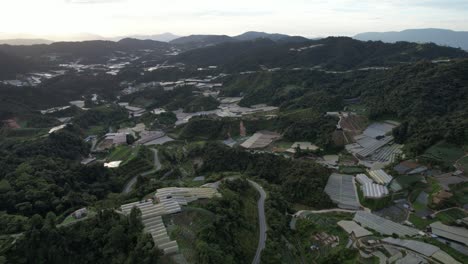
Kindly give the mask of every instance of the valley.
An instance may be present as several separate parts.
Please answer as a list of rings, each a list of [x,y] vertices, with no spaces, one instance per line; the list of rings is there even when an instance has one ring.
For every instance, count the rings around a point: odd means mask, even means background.
[[[235,36],[199,35],[177,38],[168,42],[127,38],[117,41],[62,42],[24,46],[0,45],[0,263],[388,263],[468,263],[468,161],[468,53],[460,49],[421,43],[364,41],[343,37],[313,39],[255,32]]]

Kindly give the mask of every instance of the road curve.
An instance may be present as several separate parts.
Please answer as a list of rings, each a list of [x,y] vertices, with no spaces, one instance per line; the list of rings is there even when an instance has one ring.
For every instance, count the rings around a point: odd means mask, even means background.
[[[149,170],[151,171],[144,172],[140,174],[135,176],[128,181],[125,185],[123,189],[122,193],[130,193],[137,180],[138,176],[145,176],[155,172],[161,169],[161,165],[158,154],[158,150],[154,148],[149,149],[154,152],[154,165],[155,169]]]
[[[252,262],[252,264],[258,264],[260,263],[261,255],[262,252],[265,247],[267,236],[266,229],[267,231],[267,223],[266,221],[264,205],[267,195],[266,193],[260,185],[253,181],[249,180],[248,180],[251,185],[260,193],[260,197],[257,203],[258,212],[259,230],[259,240],[257,250],[254,258]]]

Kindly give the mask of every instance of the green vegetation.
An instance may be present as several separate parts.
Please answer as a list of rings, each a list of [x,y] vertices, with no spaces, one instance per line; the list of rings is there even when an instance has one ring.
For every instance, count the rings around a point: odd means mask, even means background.
[[[0,212],[0,234],[12,234],[19,233],[29,227],[29,222],[27,217],[20,215],[14,215],[8,214],[4,212]],[[0,181],[0,185],[2,184]]]
[[[364,67],[383,66],[393,66],[423,60],[431,60],[439,58],[448,58],[467,57],[466,53],[459,49],[438,46],[434,44],[421,44],[405,42],[399,42],[392,44],[377,42],[363,42],[345,37],[329,37],[318,40],[305,40],[300,43],[288,42],[276,42],[269,39],[258,39],[254,41],[240,42],[227,42],[200,49],[190,50],[172,58],[171,62],[182,62],[189,65],[195,65],[201,67],[206,67],[210,65],[217,65],[225,72],[232,73],[260,69],[260,65],[270,68],[283,67],[303,67],[308,68],[317,66],[327,69],[345,71]],[[300,52],[290,50],[309,46],[314,46],[314,48],[304,50]]]
[[[154,247],[153,240],[149,234],[144,234],[139,211],[134,210],[128,218],[109,210],[99,212],[96,216],[70,226],[62,227],[57,227],[55,214],[49,213],[44,220],[41,216],[36,215],[31,218],[31,226],[5,254],[8,263],[133,263],[156,263],[159,253]]]
[[[355,166],[340,166],[339,168],[339,172],[345,174],[349,174],[353,175],[361,173],[365,173],[366,171],[366,169],[361,167]]]
[[[466,183],[461,183],[451,187],[451,191],[452,191],[454,195],[452,198],[459,206],[464,206],[462,205],[468,204],[468,183],[464,182]]]
[[[416,215],[412,213],[411,213],[408,220],[417,228],[421,230],[425,230],[426,227],[435,221],[430,220],[421,218]]]
[[[210,96],[206,97],[204,96],[200,96],[202,97],[197,97],[190,101],[184,108],[184,112],[190,113],[195,112],[205,111],[214,110],[219,106],[219,102],[217,100]]]
[[[133,146],[118,146],[111,150],[111,152],[107,159],[110,161],[122,161],[121,166],[124,166],[132,160],[138,157],[138,153],[140,152],[141,146],[131,147]]]
[[[341,220],[351,220],[353,216],[352,214],[340,213],[331,213],[329,214],[309,214],[306,218],[297,220],[296,225],[296,229],[294,233],[295,240],[299,247],[300,255],[306,259],[308,263],[312,262],[325,263],[358,263],[358,251],[348,250],[345,247],[348,241],[348,234],[343,230],[337,226],[337,222]],[[327,244],[320,240],[315,240],[314,235],[324,232],[328,235],[338,236],[339,240],[337,247],[332,247],[331,244]],[[317,250],[311,250],[310,246],[318,246]]]
[[[201,147],[193,148],[189,154],[191,158],[200,157],[203,161],[203,165],[199,170],[200,173],[211,172],[235,171],[250,176],[258,177],[267,180],[269,183],[281,185],[282,190],[284,195],[289,202],[314,206],[316,208],[328,208],[334,205],[327,195],[322,191],[326,185],[328,177],[331,174],[329,170],[313,162],[292,160],[271,154],[252,154],[237,148],[233,149],[219,144],[210,142]]]
[[[177,226],[171,234],[181,242],[182,252],[187,254],[187,259],[197,263],[245,263],[250,262],[254,255],[257,247],[258,228],[257,211],[256,205],[257,197],[257,193],[249,184],[245,179],[235,179],[237,180],[227,181],[221,185],[222,198],[215,198],[199,205],[202,209],[189,209],[189,211],[177,216],[172,217]],[[187,222],[187,218],[194,214],[202,217],[198,219],[191,218],[196,223]]]
[[[74,123],[82,128],[86,129],[91,127],[102,126],[107,127],[118,124],[128,119],[128,115],[125,110],[116,105],[106,105],[95,108],[91,109],[80,114],[73,118]]]
[[[463,158],[458,161],[459,165],[460,165],[464,172],[468,172],[468,156],[467,156]]]
[[[411,213],[409,217],[409,221],[414,224],[417,228],[421,229],[425,229],[428,225],[437,221],[439,221],[447,225],[455,225],[457,220],[467,217],[468,217],[468,213],[465,212],[461,209],[455,208],[440,212],[436,214],[435,218],[429,219],[424,219],[412,213]]]
[[[298,110],[283,112],[277,118],[269,119],[250,119],[242,120],[248,133],[254,133],[261,130],[271,130],[283,133],[284,140],[291,141],[310,141],[324,148],[332,146],[332,141],[331,134],[335,129],[337,120],[333,118],[320,115],[319,113],[311,109]],[[195,117],[190,119],[189,123],[185,125],[179,133],[179,137],[183,139],[201,139],[205,140],[222,139],[239,136],[240,119],[234,118],[219,118]]]
[[[286,71],[268,72],[246,75],[233,75],[226,80],[226,88],[222,91],[229,96],[244,94],[244,99],[240,102],[245,105],[264,103],[275,105],[285,110],[311,108],[320,113],[327,111],[335,111],[343,109],[345,98],[359,98],[361,107],[366,109],[370,119],[378,119],[390,116],[402,121],[402,125],[393,132],[398,143],[405,143],[405,151],[412,156],[421,155],[427,148],[444,139],[447,143],[458,145],[464,145],[468,140],[466,133],[468,124],[466,104],[468,84],[468,78],[465,74],[468,68],[468,60],[461,60],[448,64],[436,64],[427,62],[398,66],[386,71],[364,72],[360,71],[339,74],[325,73],[321,71]]]
[[[401,175],[396,177],[396,181],[405,189],[407,189],[414,185],[415,183],[420,182],[423,178],[422,176],[416,175]]]
[[[446,142],[439,142],[425,151],[423,155],[420,156],[420,158],[435,165],[440,165],[446,168],[451,168],[456,161],[464,155],[463,149],[458,146],[454,144],[450,144]]]
[[[94,208],[88,207],[88,212],[86,217],[79,219],[77,219],[71,214],[66,217],[65,218],[59,225],[60,226],[66,226],[78,222],[76,221],[81,221],[86,220],[90,218],[94,217],[97,215],[97,211]]]
[[[455,224],[457,219],[458,220],[464,218],[468,216],[468,213],[465,212],[461,209],[457,208],[453,208],[439,213],[436,215],[436,219],[446,224],[451,225]]]

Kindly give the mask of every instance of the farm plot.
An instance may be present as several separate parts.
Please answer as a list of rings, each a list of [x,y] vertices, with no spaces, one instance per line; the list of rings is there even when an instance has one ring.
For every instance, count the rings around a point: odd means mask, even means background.
[[[463,149],[458,146],[444,142],[440,142],[435,145],[429,148],[421,157],[431,160],[434,160],[443,164],[446,166],[451,166],[459,159],[464,155]]]

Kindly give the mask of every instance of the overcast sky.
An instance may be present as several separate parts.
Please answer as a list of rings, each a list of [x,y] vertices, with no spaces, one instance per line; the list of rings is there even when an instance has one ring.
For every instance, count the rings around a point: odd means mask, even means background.
[[[289,0],[127,0],[0,0],[0,33],[23,33],[47,36],[56,35],[70,35],[78,33],[90,33],[109,37],[136,34],[154,34],[169,32],[180,35],[197,34],[220,34],[235,35],[250,30],[299,35],[310,37],[336,35],[353,35],[360,32],[401,30],[411,28],[443,28],[468,31],[468,0]]]

